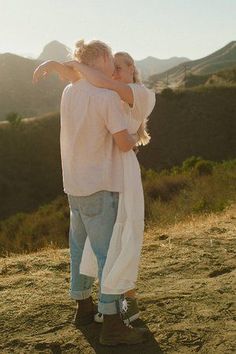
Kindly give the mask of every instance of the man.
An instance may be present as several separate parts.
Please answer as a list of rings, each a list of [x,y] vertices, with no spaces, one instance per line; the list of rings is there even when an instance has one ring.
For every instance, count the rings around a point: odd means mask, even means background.
[[[69,238],[71,261],[71,285],[70,292],[71,298],[76,300],[77,308],[74,321],[76,325],[83,325],[91,323],[94,317],[94,307],[91,295],[91,290],[94,279],[81,274],[79,270],[81,259],[87,235],[97,259],[98,265],[100,282],[117,213],[119,194],[123,188],[123,175],[121,153],[131,150],[136,142],[128,133],[119,96],[113,91],[97,88],[83,79],[67,86],[63,92],[61,104],[61,131],[60,140],[64,190],[67,194],[70,208],[70,227]],[[102,294],[100,290],[99,295],[98,311],[104,315],[104,320],[100,337],[100,343],[106,345],[116,345],[122,343],[129,344],[142,343],[145,339],[143,329],[125,326],[120,316],[119,309],[120,295]],[[113,75],[114,67],[113,59],[110,48],[106,44],[99,41],[93,41],[87,44],[80,41],[74,54],[78,60],[99,70],[109,77]]]

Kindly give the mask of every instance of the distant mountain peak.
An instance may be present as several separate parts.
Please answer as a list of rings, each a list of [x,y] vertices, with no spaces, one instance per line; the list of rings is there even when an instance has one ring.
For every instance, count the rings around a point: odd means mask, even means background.
[[[42,61],[49,60],[65,61],[70,59],[71,57],[71,51],[67,46],[56,40],[54,40],[45,45],[42,52],[38,58],[38,60]]]
[[[142,77],[145,81],[149,76],[156,74],[159,74],[179,64],[184,62],[189,61],[189,59],[184,57],[174,57],[166,59],[162,59],[156,58],[152,56],[149,56],[144,59],[136,61],[136,64],[139,70],[141,71]]]
[[[50,45],[54,44],[59,45],[60,45],[64,46],[64,44],[57,40],[54,40],[52,41],[47,44],[47,46]]]

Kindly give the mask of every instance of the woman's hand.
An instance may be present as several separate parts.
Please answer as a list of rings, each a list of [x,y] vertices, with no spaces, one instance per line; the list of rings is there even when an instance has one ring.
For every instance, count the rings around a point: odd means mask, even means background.
[[[49,60],[39,65],[35,70],[33,74],[33,76],[32,83],[35,84],[41,79],[45,79],[54,69],[55,62]]]

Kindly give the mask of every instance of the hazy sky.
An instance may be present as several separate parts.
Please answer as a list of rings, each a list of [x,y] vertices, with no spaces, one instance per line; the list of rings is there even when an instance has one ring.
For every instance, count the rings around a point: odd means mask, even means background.
[[[236,38],[236,0],[106,0],[0,0],[0,53],[9,52],[24,55],[30,55],[36,57],[40,54],[45,44],[55,39],[73,48],[74,43],[82,37],[86,40],[99,39],[109,43],[115,51],[122,50],[128,51],[136,59],[141,59],[149,55],[161,58],[168,58],[172,56],[184,56],[194,59],[202,57],[220,48]]]

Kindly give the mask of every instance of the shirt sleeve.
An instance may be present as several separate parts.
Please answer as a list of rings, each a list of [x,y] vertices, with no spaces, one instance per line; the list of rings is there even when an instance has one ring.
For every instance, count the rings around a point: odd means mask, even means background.
[[[127,122],[124,109],[123,109],[121,100],[118,94],[112,91],[108,91],[105,100],[105,106],[104,118],[105,124],[107,128],[111,134],[114,134],[120,131],[127,129]]]
[[[145,118],[147,118],[151,113],[155,105],[156,100],[155,93],[151,90],[147,88],[142,84],[137,84],[133,83],[135,84],[129,84],[132,90],[134,99],[133,107],[131,109],[130,107],[131,115],[132,117],[140,122],[143,122]]]

